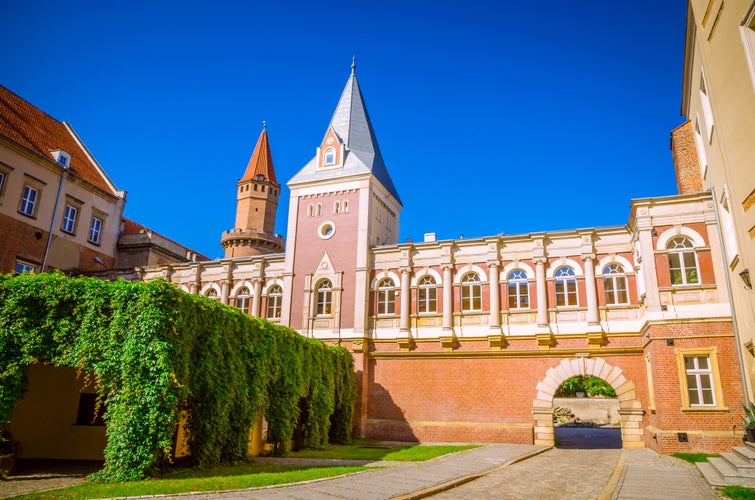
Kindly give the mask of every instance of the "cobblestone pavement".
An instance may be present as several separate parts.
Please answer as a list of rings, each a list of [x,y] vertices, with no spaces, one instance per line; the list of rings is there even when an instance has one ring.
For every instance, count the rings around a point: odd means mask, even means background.
[[[84,482],[86,476],[102,468],[102,462],[82,461],[43,461],[41,460],[19,465],[19,473],[10,477],[5,481],[0,481],[0,498],[5,498],[23,495],[33,492],[61,488],[78,484]],[[50,467],[52,462],[56,465]]]

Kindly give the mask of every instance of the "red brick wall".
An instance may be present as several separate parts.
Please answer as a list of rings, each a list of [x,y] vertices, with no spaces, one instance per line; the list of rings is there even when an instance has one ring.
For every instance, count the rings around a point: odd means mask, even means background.
[[[671,131],[671,148],[677,180],[677,185],[679,194],[697,193],[703,191],[700,166],[694,138],[694,133],[691,122],[689,121]]]

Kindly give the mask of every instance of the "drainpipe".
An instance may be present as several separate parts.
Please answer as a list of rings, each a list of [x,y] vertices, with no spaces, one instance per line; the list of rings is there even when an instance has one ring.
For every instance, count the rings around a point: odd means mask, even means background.
[[[726,249],[720,223],[718,208],[718,203],[714,187],[710,187],[708,191],[711,195],[713,199],[715,217],[716,221],[718,238],[722,251],[722,258],[724,266],[724,273],[728,298],[731,310],[733,327],[735,338],[736,348],[740,371],[741,381],[743,387],[744,405],[749,406],[748,392],[747,388],[741,344],[736,316],[735,307],[733,300],[731,288],[731,282],[729,274],[729,267],[726,254]]]
[[[51,223],[42,264],[41,272],[45,271],[47,261],[51,244],[56,218],[58,208],[65,176],[70,167],[67,165],[61,165],[63,169],[60,180],[53,212],[52,216]]]

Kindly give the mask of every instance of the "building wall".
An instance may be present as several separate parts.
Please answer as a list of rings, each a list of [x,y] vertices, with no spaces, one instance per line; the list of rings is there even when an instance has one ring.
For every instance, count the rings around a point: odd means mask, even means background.
[[[685,46],[682,97],[682,114],[690,121],[692,129],[696,132],[696,146],[703,189],[713,189],[721,224],[728,278],[731,284],[732,300],[744,359],[749,398],[753,399],[755,364],[755,296],[751,287],[746,285],[743,277],[751,273],[755,264],[755,171],[752,164],[752,146],[755,142],[755,24],[753,16],[755,5],[752,0],[732,0],[724,2],[720,0],[693,0],[689,3]]]

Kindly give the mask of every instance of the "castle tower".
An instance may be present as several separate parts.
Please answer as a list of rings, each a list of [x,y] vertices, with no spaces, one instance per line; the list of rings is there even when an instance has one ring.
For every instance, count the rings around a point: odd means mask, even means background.
[[[274,234],[276,212],[280,193],[280,186],[276,180],[266,128],[264,126],[244,174],[237,184],[237,205],[235,228],[224,232],[221,238],[221,245],[225,251],[226,258],[260,255],[283,252],[284,242],[282,237]]]
[[[322,140],[313,157],[288,183],[291,192],[287,233],[289,242],[286,251],[284,289],[292,292],[283,305],[282,322],[306,335],[325,339],[365,336],[368,318],[367,312],[371,247],[398,242],[399,214],[403,206],[383,160],[352,64],[352,71]]]

